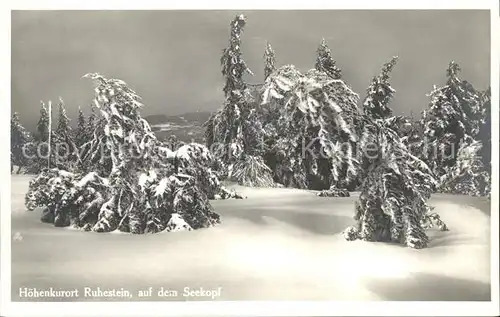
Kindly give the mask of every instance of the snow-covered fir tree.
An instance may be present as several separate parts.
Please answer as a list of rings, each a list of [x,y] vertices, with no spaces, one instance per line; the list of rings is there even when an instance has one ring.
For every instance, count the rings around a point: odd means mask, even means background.
[[[221,68],[222,74],[225,78],[225,84],[223,89],[225,96],[225,101],[223,107],[218,111],[213,114],[206,124],[207,127],[206,132],[207,146],[220,155],[223,161],[229,165],[233,163],[239,157],[243,151],[243,121],[242,112],[246,111],[248,98],[248,90],[243,80],[243,74],[250,71],[242,57],[241,48],[241,37],[246,21],[245,16],[241,15],[235,18],[230,24],[230,35],[229,46],[223,50],[223,54],[221,58]],[[212,149],[214,145],[218,149]]]
[[[262,91],[262,101],[263,105],[279,111],[279,119],[275,126],[276,139],[272,147],[274,163],[268,165],[272,168],[275,179],[280,183],[286,186],[301,188],[325,189],[331,186],[341,188],[347,183],[354,178],[357,172],[357,165],[353,145],[357,139],[355,121],[359,114],[357,104],[359,97],[341,80],[332,79],[326,73],[313,69],[302,75],[293,65],[287,65],[279,68],[267,78]]]
[[[221,59],[222,74],[225,78],[225,85],[223,89],[225,96],[224,106],[212,116],[205,125],[207,145],[216,156],[220,157],[225,166],[227,177],[242,185],[255,186],[273,186],[273,181],[269,170],[262,159],[263,149],[263,135],[259,112],[253,106],[255,102],[242,76],[246,73],[252,74],[242,57],[241,48],[241,36],[247,19],[242,15],[238,15],[230,24],[231,33],[228,47],[224,49]],[[260,175],[256,180],[255,175]]]
[[[74,140],[73,131],[70,124],[70,120],[67,115],[65,106],[64,102],[61,97],[58,104],[59,108],[59,114],[57,126],[55,133],[55,137],[52,141],[56,149],[54,153],[56,157],[56,166],[61,169],[68,170],[72,170],[78,162],[78,149],[76,145]]]
[[[253,86],[255,94],[254,98],[256,102],[256,108],[259,109],[263,133],[263,156],[265,164],[272,169],[275,165],[275,159],[273,151],[273,147],[277,136],[277,131],[276,127],[280,114],[275,107],[278,107],[277,103],[270,103],[264,107],[260,106],[262,99],[261,92],[262,84]],[[268,41],[266,48],[263,58],[264,58],[264,82],[276,69],[276,62],[275,53]]]
[[[391,86],[389,82],[390,77],[390,73],[398,61],[398,57],[394,56],[389,63],[384,64],[380,75],[374,77],[370,85],[367,90],[367,95],[363,102],[363,108],[364,114],[374,119],[386,118],[392,116],[392,110],[388,106],[396,91]]]
[[[394,115],[392,110],[390,104],[394,97],[396,90],[391,86],[390,79],[390,74],[397,63],[398,57],[394,56],[391,60],[383,65],[381,72],[378,76],[374,77],[367,90],[367,95],[363,102],[364,119],[362,121],[368,120],[368,122],[375,120],[382,119],[385,126],[395,132],[401,139],[411,154],[419,156],[421,152],[421,128],[414,118],[402,115]],[[361,148],[357,155],[363,156],[359,158],[362,165],[362,172],[359,174],[360,184],[365,177],[368,170],[367,164],[371,163],[364,158],[366,149]],[[362,127],[364,123],[359,124]]]
[[[367,91],[367,96],[363,101],[364,114],[361,125],[363,128],[359,143],[358,157],[362,167],[360,175],[361,185],[360,189],[361,193],[356,205],[355,214],[356,226],[347,228],[344,234],[347,240],[361,239],[368,241],[380,241],[400,243],[412,248],[425,248],[429,241],[426,229],[436,225],[442,230],[447,230],[446,226],[427,203],[427,201],[438,185],[431,170],[426,163],[417,157],[413,151],[413,143],[419,139],[417,132],[419,126],[414,126],[411,118],[403,116],[393,116],[389,105],[395,93],[389,82],[389,75],[397,61],[397,56],[388,63],[384,64],[381,74],[374,78]]]
[[[270,43],[268,42],[266,46],[266,49],[264,55],[265,64],[264,71],[264,79],[268,79],[267,78],[271,73],[275,71],[276,67],[276,62],[275,53]]]
[[[335,79],[341,79],[342,73],[339,67],[337,66],[335,61],[332,56],[331,51],[327,44],[325,39],[323,38],[317,50],[317,57],[315,65],[315,69],[319,71],[327,74],[330,78]]]
[[[448,79],[446,85],[442,87],[434,87],[433,91],[429,94],[431,101],[428,109],[423,112],[421,123],[424,128],[423,153],[424,158],[438,178],[445,174],[447,169],[455,165],[460,144],[468,137],[477,140],[481,125],[484,120],[484,111],[482,106],[480,93],[468,82],[459,78],[460,66],[453,61],[448,65],[447,74]]]
[[[31,141],[31,137],[27,130],[20,124],[19,114],[15,111],[11,118],[11,172],[13,171],[14,165],[18,167],[16,173],[19,174],[22,168],[27,166],[29,163],[28,157],[32,154],[27,152],[28,148],[27,147]]]
[[[84,113],[80,107],[78,109],[78,117],[77,128],[75,138],[75,143],[78,148],[80,148],[86,141],[85,136],[87,133],[87,129],[85,117]]]
[[[56,133],[61,137],[71,137],[72,128],[71,128],[70,124],[70,120],[67,115],[64,102],[61,97],[58,106],[59,107],[58,122],[56,130]]]
[[[44,102],[41,102],[40,115],[37,125],[37,130],[36,139],[37,141],[46,142],[48,141],[49,125],[49,116],[47,108]]]
[[[38,173],[49,166],[56,167],[55,156],[55,148],[54,143],[55,133],[50,130],[51,140],[51,149],[49,154],[49,113],[46,105],[42,100],[40,108],[40,116],[37,124],[36,133],[35,133],[32,141],[28,146],[30,149],[32,159],[29,168],[29,172]],[[50,160],[48,159],[50,154]]]
[[[87,120],[86,128],[87,126],[86,141],[92,140],[91,139],[93,138],[93,134],[97,126],[99,119],[98,121],[96,106],[93,104],[90,105],[91,112]]]
[[[393,98],[396,91],[390,84],[390,73],[398,61],[398,57],[394,56],[389,62],[384,64],[380,74],[373,77],[372,81],[366,91],[366,96],[363,101],[362,105],[363,111],[363,118],[358,123],[358,134],[365,133],[364,125],[374,120],[381,119],[388,119],[383,122],[393,130],[397,132],[400,137],[402,137],[401,132],[399,129],[403,127],[405,123],[404,117],[392,117],[392,110],[389,105]],[[358,183],[361,184],[365,178],[368,171],[369,160],[366,159],[365,155],[366,149],[361,149],[357,154],[361,165]]]
[[[121,80],[108,80],[97,74],[88,75],[96,84],[96,97],[95,102],[105,120],[101,136],[92,140],[92,149],[97,149],[90,152],[93,156],[98,150],[104,151],[104,156],[101,152],[99,159],[103,164],[99,173],[108,178],[111,186],[113,188],[108,206],[104,207],[103,217],[95,225],[95,231],[108,231],[113,230],[123,225],[126,231],[134,233],[142,233],[145,228],[144,218],[147,212],[144,208],[146,201],[146,194],[137,192],[138,182],[138,173],[143,170],[148,171],[155,163],[151,153],[146,152],[154,148],[156,139],[147,122],[139,115],[139,109],[143,106],[138,95]]]
[[[201,170],[185,168],[190,161],[196,167],[198,160],[204,160],[186,149],[184,154],[174,151],[166,151],[153,134],[149,125],[140,115],[139,110],[143,106],[138,95],[121,80],[107,79],[97,73],[84,76],[92,79],[96,85],[96,94],[95,103],[102,116],[102,125],[98,124],[83,159],[86,163],[87,170],[72,172],[56,169],[46,169],[30,182],[30,189],[26,196],[26,205],[31,211],[38,206],[45,207],[42,220],[61,226],[71,225],[78,228],[100,232],[119,230],[124,232],[141,233],[167,231],[189,230],[213,226],[220,222],[220,216],[214,212],[209,202],[206,186],[200,182]],[[176,166],[176,160],[181,157],[182,171]]]
[[[94,152],[95,154],[95,149],[91,149],[92,142],[91,141],[99,138],[98,132],[99,134],[103,131],[105,123],[104,117],[98,115],[98,110],[95,104],[93,102],[90,106],[90,114],[87,119],[85,126],[85,131],[82,138],[83,143],[80,149],[80,153],[84,154],[90,152]],[[87,155],[87,159],[80,158],[79,163],[79,168],[88,171],[90,171],[89,167],[94,168],[106,162],[97,160],[89,160]]]
[[[368,162],[366,175],[361,187],[361,193],[356,204],[354,220],[358,221],[356,227],[349,227],[344,231],[344,235],[347,240],[361,239],[367,241],[380,241],[400,243],[412,248],[423,248],[427,246],[429,241],[426,231],[428,227],[436,225],[442,230],[447,230],[446,226],[427,203],[437,184],[436,180],[432,177],[432,172],[425,163],[410,153],[396,132],[391,129],[390,124],[386,119],[376,119],[366,118],[363,133],[360,140],[362,148],[367,149],[368,145],[375,150],[365,153],[365,157]]]
[[[481,150],[479,154],[482,159],[482,162],[489,174],[491,175],[491,151],[492,147],[491,128],[491,89],[490,87],[481,93],[481,100],[482,108],[484,112],[484,120],[480,128],[478,138],[482,144]]]

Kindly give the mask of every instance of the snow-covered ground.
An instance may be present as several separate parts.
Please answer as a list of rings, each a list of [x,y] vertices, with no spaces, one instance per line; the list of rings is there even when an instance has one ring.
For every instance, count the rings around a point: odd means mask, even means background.
[[[308,191],[288,189],[261,189],[237,188],[249,197],[245,200],[213,201],[214,209],[221,214],[223,223],[217,227],[189,232],[165,233],[150,235],[109,234],[82,232],[40,223],[40,210],[26,212],[24,206],[24,195],[27,191],[29,176],[12,175],[12,234],[23,238],[12,241],[12,300],[19,300],[19,288],[24,287],[41,289],[54,288],[68,289],[88,287],[127,289],[134,294],[133,300],[211,300],[205,297],[183,297],[184,287],[208,289],[222,287],[221,295],[218,300],[490,300],[490,220],[487,200],[479,198],[437,195],[430,201],[450,228],[449,232],[431,231],[432,243],[428,249],[416,250],[383,243],[346,242],[341,235],[342,230],[353,223],[352,216],[356,194],[349,198],[321,198]],[[156,291],[161,288],[179,291],[177,297],[159,297]],[[155,290],[152,297],[140,298],[135,293],[150,286]],[[100,300],[104,299],[80,298],[77,300]]]

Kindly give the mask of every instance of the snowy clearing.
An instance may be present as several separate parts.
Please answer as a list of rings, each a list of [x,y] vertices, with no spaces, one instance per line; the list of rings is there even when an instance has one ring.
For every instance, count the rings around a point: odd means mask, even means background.
[[[12,241],[12,301],[20,301],[19,288],[24,287],[42,289],[55,288],[70,289],[88,287],[127,289],[135,296],[130,300],[211,300],[211,298],[181,296],[185,287],[210,289],[219,287],[223,289],[217,300],[455,300],[490,301],[490,222],[488,201],[484,198],[444,195],[436,195],[429,201],[450,228],[449,232],[430,231],[431,242],[429,248],[420,250],[382,243],[346,242],[340,233],[354,222],[352,218],[356,193],[348,198],[320,198],[310,191],[290,189],[260,189],[235,187],[249,199],[212,201],[215,211],[221,215],[222,224],[214,228],[186,232],[162,233],[151,235],[111,234],[86,232],[62,228],[40,222],[40,209],[28,213],[24,206],[24,196],[28,189],[29,175],[12,175],[12,235],[23,237]],[[159,297],[156,291],[161,288],[180,291],[177,297]],[[153,287],[153,297],[138,298],[137,291]],[[81,297],[50,300],[104,300],[101,298]]]

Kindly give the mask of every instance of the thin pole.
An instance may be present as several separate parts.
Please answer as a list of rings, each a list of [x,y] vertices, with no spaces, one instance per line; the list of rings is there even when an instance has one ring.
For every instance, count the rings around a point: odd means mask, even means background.
[[[51,135],[52,127],[51,129],[52,121],[51,102],[50,100],[48,103],[48,115],[49,119],[48,130],[48,160],[47,165],[48,163],[48,168],[50,168],[50,164],[51,146]]]

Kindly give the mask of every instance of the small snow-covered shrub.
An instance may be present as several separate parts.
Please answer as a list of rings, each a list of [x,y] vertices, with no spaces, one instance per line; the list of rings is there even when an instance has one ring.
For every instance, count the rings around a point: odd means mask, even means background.
[[[491,178],[487,170],[483,164],[482,159],[479,154],[481,152],[482,146],[481,141],[476,141],[470,138],[466,138],[464,142],[459,149],[455,164],[454,166],[445,168],[445,173],[440,180],[440,191],[446,193],[475,196],[488,196],[491,191]]]
[[[189,231],[193,230],[189,224],[187,224],[185,220],[178,214],[174,213],[175,214],[172,214],[170,219],[168,223],[167,224],[167,230],[172,232],[181,231]]]
[[[147,198],[145,214],[146,226],[146,232],[152,233],[177,228],[185,222],[188,226],[188,230],[211,227],[220,223],[220,216],[214,212],[204,191],[197,185],[197,181],[195,177],[189,175],[177,173],[169,176],[154,175],[154,177],[150,177],[145,184],[141,186]],[[179,216],[184,222],[178,221]],[[174,214],[176,218],[172,220]],[[178,224],[173,227],[173,224]]]
[[[346,228],[343,233],[344,237],[347,241],[353,241],[359,239],[359,233],[358,229],[352,226],[350,226]]]
[[[31,211],[37,207],[44,207],[42,221],[52,223],[56,226],[72,226],[86,231],[107,232],[117,230],[134,233],[157,232],[170,229],[174,223],[180,223],[178,219],[172,219],[173,214],[181,218],[191,229],[195,229],[213,226],[221,222],[219,215],[213,212],[208,200],[197,186],[194,177],[182,174],[161,178],[153,172],[146,181],[142,176],[137,193],[137,200],[121,213],[116,213],[115,208],[120,202],[120,197],[113,196],[113,188],[109,186],[109,179],[102,178],[93,172],[84,175],[70,173],[55,169],[43,171],[40,175],[30,182],[30,189],[26,195],[26,205]],[[137,210],[134,215],[130,213],[135,205]],[[143,205],[137,204],[139,200]]]
[[[204,192],[199,190],[199,189],[196,185],[196,178],[189,178],[184,181],[183,186],[179,188],[174,192],[173,211],[179,215],[194,229],[213,227],[220,222],[220,216],[216,213],[215,213]],[[179,182],[179,178],[175,181]]]
[[[423,224],[424,228],[428,229],[432,228],[436,228],[441,231],[449,231],[448,227],[446,225],[441,219],[439,215],[435,212],[433,212],[434,208],[435,207],[430,207],[430,212],[428,212],[425,216],[423,220]]]
[[[345,189],[340,189],[333,186],[328,189],[329,190],[324,190],[318,193],[317,196],[322,197],[350,197],[349,191],[348,191]]]
[[[36,177],[30,181],[29,190],[26,195],[25,201],[28,210],[33,210],[38,207],[44,208],[42,212],[42,221],[63,227],[72,225],[76,227],[80,227],[86,230],[91,226],[97,222],[98,217],[101,206],[104,202],[102,194],[103,190],[108,184],[107,180],[100,177],[94,173],[90,173],[84,176],[57,169],[45,169]]]
[[[233,193],[220,184],[221,175],[218,168],[220,163],[204,144],[192,143],[181,145],[176,151],[172,151],[166,147],[160,147],[159,150],[166,161],[171,163],[175,172],[192,176],[196,179],[199,187],[207,196],[209,200],[216,199],[220,199],[239,198],[243,196]]]
[[[247,197],[237,192],[233,189],[230,190],[224,187],[221,187],[221,191],[219,193],[215,195],[214,199],[217,200],[221,200],[233,198],[236,199],[246,199]]]

